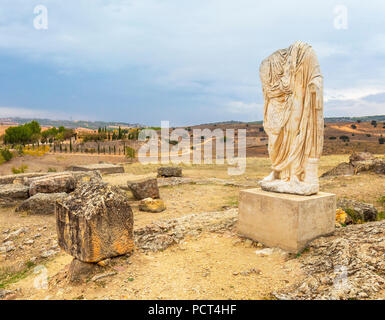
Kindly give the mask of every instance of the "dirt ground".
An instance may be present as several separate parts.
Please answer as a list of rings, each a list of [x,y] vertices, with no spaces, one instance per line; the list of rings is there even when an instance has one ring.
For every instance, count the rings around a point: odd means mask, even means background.
[[[116,258],[111,268],[116,274],[101,281],[75,286],[69,285],[65,279],[65,272],[73,258],[62,251],[49,257],[42,257],[46,252],[57,250],[55,216],[28,215],[15,213],[13,208],[1,208],[0,213],[0,241],[4,240],[7,230],[13,231],[25,228],[14,240],[16,250],[0,255],[0,289],[16,290],[11,299],[272,299],[271,293],[291,284],[303,276],[296,258],[277,250],[271,255],[261,256],[257,255],[258,246],[237,236],[236,230],[229,230],[223,233],[205,232],[199,236],[185,239],[182,243],[170,247],[162,252],[151,253],[138,250],[130,257]],[[174,186],[160,187],[160,194],[168,209],[161,213],[147,213],[138,211],[138,202],[133,199],[131,193],[127,191],[133,209],[136,229],[162,219],[170,219],[194,213],[220,211],[226,208],[238,206],[238,192],[246,187],[220,184],[210,181],[200,184],[192,183]],[[369,173],[364,173],[357,176],[321,179],[321,191],[337,193],[337,197],[345,197],[374,204],[381,211],[385,211],[384,203],[378,200],[384,196],[385,177]],[[269,160],[265,158],[248,158],[246,172],[239,176],[228,176],[226,165],[183,165],[183,177],[202,180],[213,178],[231,181],[255,183],[269,173]],[[29,165],[29,169],[44,168],[55,165],[60,168],[73,164],[99,162],[100,157],[46,155],[31,159],[25,158]],[[155,177],[158,165],[142,165],[138,163],[131,164],[125,163],[125,174],[108,175],[103,177],[105,181],[118,186],[126,185],[127,181],[145,177]],[[321,157],[320,174],[349,159],[347,154]],[[38,274],[34,272],[36,266],[44,266],[48,272],[49,280],[48,289],[35,289],[35,282]],[[107,157],[102,161],[118,163],[124,162],[113,156]]]
[[[103,281],[80,286],[71,286],[66,283],[63,271],[71,261],[70,256],[62,254],[46,264],[50,276],[54,278],[55,285],[51,284],[48,290],[37,290],[33,288],[34,276],[29,276],[16,284],[29,299],[179,299],[271,299],[270,292],[292,283],[301,275],[295,259],[287,259],[284,253],[278,252],[266,257],[257,257],[256,249],[238,240],[231,234],[220,235],[211,233],[202,235],[199,239],[189,239],[163,252],[144,254],[135,254],[127,259],[120,259],[112,269],[118,274]],[[247,271],[254,270],[250,274]],[[239,274],[246,271],[244,275]]]
[[[49,170],[64,171],[69,166],[76,164],[80,165],[93,164],[101,162],[114,163],[114,164],[126,162],[128,161],[124,156],[104,155],[80,154],[76,155],[74,154],[58,153],[56,154],[47,154],[41,157],[37,156],[30,156],[30,155],[19,157],[15,157],[10,161],[0,165],[0,175],[7,175],[12,174],[12,168],[19,168],[22,166],[26,166],[26,172],[48,172]]]

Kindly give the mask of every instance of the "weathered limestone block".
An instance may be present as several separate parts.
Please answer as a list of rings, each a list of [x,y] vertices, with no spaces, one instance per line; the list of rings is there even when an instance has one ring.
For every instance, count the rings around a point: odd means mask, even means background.
[[[77,183],[76,180],[72,174],[63,173],[63,174],[52,175],[39,178],[33,180],[30,185],[29,188],[30,195],[32,196],[38,193],[59,193],[64,192],[68,193],[73,191],[75,188]]]
[[[66,169],[69,171],[100,171],[100,173],[105,174],[109,174],[124,173],[124,168],[122,165],[118,165],[103,163],[99,163],[101,164],[82,165],[72,166]]]
[[[157,181],[157,179],[145,179],[140,181],[132,182],[128,182],[128,186],[130,190],[133,194],[136,200],[141,200],[148,198],[151,198],[156,199],[160,197],[159,192]]]
[[[65,199],[68,195],[67,193],[39,193],[35,195],[24,201],[16,208],[15,212],[27,212],[30,214],[53,215],[55,212],[55,205],[57,200],[61,200]]]
[[[159,199],[146,198],[141,201],[139,205],[139,210],[141,211],[154,213],[158,213],[163,211],[166,210],[166,206],[163,200]]]
[[[15,182],[15,180],[22,180],[23,178],[27,178],[40,177],[48,174],[46,173],[25,173],[23,174],[16,174],[12,175],[0,176],[0,185],[11,184]]]
[[[134,249],[133,230],[133,214],[127,198],[126,194],[118,188],[104,183],[98,183],[94,181],[81,183],[71,195],[62,201],[57,201],[56,206],[56,213],[58,242],[61,248],[79,260],[83,262],[95,263],[109,258],[130,253]]]
[[[366,203],[348,199],[341,199],[337,201],[337,208],[340,208],[350,215],[352,219],[356,222],[359,220],[363,222],[376,221],[377,219],[378,212],[376,208],[371,204]]]
[[[93,180],[97,180],[101,182],[102,181],[102,177],[100,171],[94,170],[90,171],[83,172],[81,171],[76,172],[72,172],[72,174],[78,183],[81,182],[85,182]]]
[[[6,185],[0,185],[0,205],[3,206],[12,206],[19,202],[23,200],[28,199],[29,195],[29,188],[21,184],[8,184]]]
[[[290,252],[297,253],[305,248],[308,242],[320,236],[330,234],[335,230],[336,207],[336,195],[321,192],[316,195],[310,196],[303,196],[279,193],[274,193],[268,192],[258,189],[249,189],[240,192],[239,207],[239,211],[238,232],[242,235],[255,241],[260,242],[269,247],[277,247]]]
[[[63,172],[46,174],[42,176],[34,177],[24,177],[21,182],[26,186],[30,186],[32,182],[40,180],[44,178],[54,177],[66,175],[72,175],[75,179],[77,183],[82,182],[90,181],[91,179],[102,180],[102,177],[99,171],[83,171],[75,172],[65,171]]]
[[[160,167],[162,168],[158,168],[157,173],[158,173],[158,177],[182,177],[182,168],[178,167]]]

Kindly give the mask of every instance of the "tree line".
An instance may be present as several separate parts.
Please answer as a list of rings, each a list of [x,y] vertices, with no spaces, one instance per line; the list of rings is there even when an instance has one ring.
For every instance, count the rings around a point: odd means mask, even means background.
[[[19,145],[33,144],[41,142],[42,143],[52,143],[56,141],[64,141],[76,136],[75,130],[65,128],[62,126],[57,129],[56,127],[51,128],[42,132],[40,124],[36,120],[16,127],[10,127],[6,130],[3,138],[4,144]]]

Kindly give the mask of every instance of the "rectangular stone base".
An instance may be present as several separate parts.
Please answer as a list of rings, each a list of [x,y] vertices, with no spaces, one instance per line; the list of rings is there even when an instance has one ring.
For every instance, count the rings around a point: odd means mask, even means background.
[[[297,253],[302,251],[310,241],[320,236],[333,233],[335,228],[336,206],[336,195],[322,192],[312,196],[303,196],[269,192],[258,189],[249,189],[240,192],[238,230],[239,234],[255,241],[260,242],[269,247],[277,247],[293,253]]]

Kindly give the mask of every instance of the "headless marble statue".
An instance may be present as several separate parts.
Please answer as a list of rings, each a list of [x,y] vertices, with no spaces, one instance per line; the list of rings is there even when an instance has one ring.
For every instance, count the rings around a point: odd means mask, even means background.
[[[276,51],[262,62],[260,69],[260,75],[263,89],[264,101],[264,128],[269,138],[268,150],[272,165],[272,173],[260,182],[263,190],[270,191],[303,195],[310,195],[318,193],[319,189],[318,174],[318,166],[323,147],[323,133],[324,129],[323,108],[323,79],[317,57],[311,46],[302,42],[296,42],[288,48]]]

